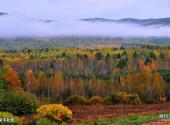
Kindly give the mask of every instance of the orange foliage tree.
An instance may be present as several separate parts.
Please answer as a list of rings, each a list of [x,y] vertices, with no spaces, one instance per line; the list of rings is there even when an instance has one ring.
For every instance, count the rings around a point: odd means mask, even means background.
[[[47,80],[46,76],[44,72],[40,71],[38,74],[37,80],[37,84],[35,88],[36,88],[36,94],[40,95],[41,96],[45,96],[47,93],[48,83],[47,85]]]
[[[142,100],[147,101],[156,101],[158,102],[161,97],[165,97],[165,83],[163,79],[159,73],[157,72],[156,72],[152,74],[151,72],[139,71],[134,74],[130,74],[127,76],[120,79],[124,79],[123,81],[124,83],[122,87],[124,90],[130,93],[137,93],[140,97]]]
[[[27,72],[26,70],[25,77],[25,88],[27,92],[34,92],[37,84],[37,81],[35,76],[32,70],[28,70]]]
[[[8,83],[8,88],[11,90],[19,92],[22,92],[24,90],[18,85],[20,85],[20,81],[18,73],[14,70],[9,71],[5,76],[5,79]]]
[[[57,71],[55,74],[53,81],[52,91],[53,95],[57,97],[58,96],[62,95],[64,91],[65,87],[63,76],[63,73],[61,71]]]

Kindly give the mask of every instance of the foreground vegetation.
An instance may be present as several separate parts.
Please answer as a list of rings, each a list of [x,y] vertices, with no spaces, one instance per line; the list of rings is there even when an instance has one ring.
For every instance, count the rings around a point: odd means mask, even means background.
[[[100,120],[93,122],[76,123],[73,124],[75,125],[142,125],[142,124],[151,122],[160,120],[160,117],[159,116],[155,114],[145,115],[141,115],[129,114],[131,115],[119,117],[111,119],[104,120]]]

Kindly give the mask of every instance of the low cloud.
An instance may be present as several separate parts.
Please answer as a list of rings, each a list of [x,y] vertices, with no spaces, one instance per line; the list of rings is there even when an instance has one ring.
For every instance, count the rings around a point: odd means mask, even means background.
[[[99,23],[95,22],[95,23],[80,21],[79,20],[75,21],[57,21],[51,22],[39,20],[35,20],[27,18],[9,15],[5,15],[7,16],[1,16],[0,19],[0,27],[1,25],[0,32],[0,37],[45,37],[66,36],[107,36],[116,37],[120,36],[127,37],[135,37],[139,36],[140,37],[145,36],[143,37],[150,36],[166,36],[170,37],[170,27],[160,26],[144,27],[136,25],[127,24],[107,23]]]

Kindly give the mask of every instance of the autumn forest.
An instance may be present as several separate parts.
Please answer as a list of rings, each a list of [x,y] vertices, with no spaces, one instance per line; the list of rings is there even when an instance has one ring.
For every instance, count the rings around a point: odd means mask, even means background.
[[[149,104],[164,103],[170,100],[170,94],[169,90],[170,86],[170,50],[168,46],[162,46],[146,45],[139,48],[126,48],[122,46],[118,47],[94,49],[64,48],[48,49],[49,48],[35,49],[11,50],[4,50],[0,52],[0,85],[1,99],[0,110],[10,112],[16,115],[34,114],[38,105],[60,103],[66,105],[89,105],[100,104],[104,105],[121,104],[128,105]],[[66,118],[71,119],[73,113],[69,114],[66,108]],[[63,121],[66,119],[59,119],[51,117],[56,121]],[[44,107],[40,107],[40,115]],[[54,108],[55,104],[50,106]],[[21,100],[21,104],[17,102]]]

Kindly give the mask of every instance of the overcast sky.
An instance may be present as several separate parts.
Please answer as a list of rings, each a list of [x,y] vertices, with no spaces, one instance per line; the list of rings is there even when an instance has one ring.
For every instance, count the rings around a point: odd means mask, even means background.
[[[87,35],[121,36],[170,36],[170,27],[147,27],[137,26],[126,24],[102,23],[95,23],[83,22],[78,19],[85,18],[107,18],[112,19],[129,18],[159,18],[170,17],[170,0],[0,0],[0,12],[10,13],[8,14],[10,15],[0,16],[0,37],[6,37],[13,36],[11,37],[20,36],[46,36],[69,35]],[[44,20],[52,20],[55,22],[48,23],[44,22]]]
[[[138,18],[152,18],[169,17],[170,15],[170,0],[0,0],[0,11],[4,11],[9,13],[18,15],[27,16],[31,18],[42,19],[48,19],[63,20],[63,19],[67,20],[93,17],[100,17],[111,18],[116,19],[129,17]]]

